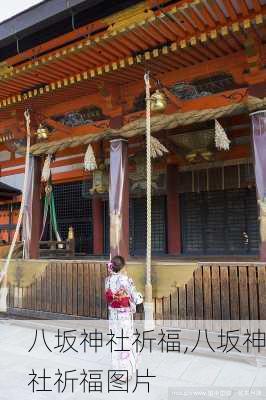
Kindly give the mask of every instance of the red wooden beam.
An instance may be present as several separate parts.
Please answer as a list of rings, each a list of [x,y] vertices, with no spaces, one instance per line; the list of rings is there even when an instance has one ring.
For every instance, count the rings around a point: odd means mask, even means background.
[[[103,255],[104,251],[104,234],[103,213],[103,201],[99,198],[94,197],[92,200],[92,204],[93,224],[93,254],[97,256],[102,255]]]

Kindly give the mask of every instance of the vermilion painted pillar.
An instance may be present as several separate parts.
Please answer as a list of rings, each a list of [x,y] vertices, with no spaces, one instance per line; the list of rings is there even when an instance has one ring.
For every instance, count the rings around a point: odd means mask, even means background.
[[[178,170],[176,164],[169,164],[167,167],[167,221],[168,243],[168,254],[173,255],[179,255],[181,252],[181,237],[180,214],[180,207],[179,196],[177,192],[177,178]]]
[[[41,231],[42,217],[42,211],[41,188],[41,177],[42,163],[40,157],[34,157],[34,182],[33,186],[32,209],[32,222],[31,235],[30,246],[29,251],[31,259],[39,259],[39,243]]]
[[[93,225],[93,254],[96,255],[103,255],[104,251],[104,236],[103,215],[103,202],[101,199],[97,198],[93,198],[92,203]]]

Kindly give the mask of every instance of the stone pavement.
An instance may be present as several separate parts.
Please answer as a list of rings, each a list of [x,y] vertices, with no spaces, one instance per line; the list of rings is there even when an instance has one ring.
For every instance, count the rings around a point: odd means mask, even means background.
[[[139,368],[140,374],[145,375],[147,367],[150,375],[155,375],[155,378],[150,378],[150,393],[147,393],[147,385],[139,385],[134,393],[132,393],[136,382],[135,376],[129,384],[128,392],[107,392],[107,379],[102,378],[104,387],[102,392],[83,393],[82,384],[76,383],[75,392],[71,393],[71,381],[64,393],[57,393],[57,387],[53,386],[53,392],[37,392],[33,393],[29,384],[31,378],[29,374],[34,370],[38,375],[42,375],[43,367],[48,375],[55,376],[56,371],[77,370],[102,370],[103,376],[107,376],[108,371],[112,368],[110,362],[110,354],[106,346],[98,350],[98,352],[91,351],[87,354],[71,351],[65,353],[55,352],[49,352],[44,343],[41,334],[37,337],[36,345],[31,352],[27,352],[34,342],[35,334],[34,327],[24,326],[23,322],[15,324],[8,320],[0,320],[0,400],[61,399],[87,399],[98,400],[113,399],[120,400],[146,399],[157,400],[202,399],[266,399],[266,368],[253,365],[241,360],[233,360],[225,357],[220,358],[215,355],[209,356],[200,354],[162,353],[157,350],[150,353],[146,348],[142,353]],[[51,344],[51,339],[55,337],[55,332],[46,330],[45,335],[46,342]],[[44,329],[46,322],[42,321]]]

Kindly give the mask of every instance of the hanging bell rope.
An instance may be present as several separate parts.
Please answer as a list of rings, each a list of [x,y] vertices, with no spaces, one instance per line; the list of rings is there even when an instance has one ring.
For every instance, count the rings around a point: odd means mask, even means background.
[[[167,148],[156,138],[152,136],[151,137],[151,144],[150,142],[151,148],[151,157],[155,159],[155,158],[160,157],[164,155],[164,153],[168,153],[169,152]]]
[[[229,150],[230,145],[230,141],[224,129],[217,119],[215,121],[215,145],[218,150]]]
[[[52,156],[50,153],[46,158],[43,166],[41,180],[43,182],[48,182],[50,178],[51,174],[51,166]]]
[[[46,187],[45,192],[46,192],[44,204],[43,225],[41,234],[40,239],[41,241],[44,234],[46,225],[47,224],[48,214],[50,215],[50,222],[55,235],[57,241],[61,242],[62,241],[61,236],[59,232],[58,227],[56,212],[54,197],[51,183],[46,185]]]
[[[152,239],[152,181],[152,175],[151,152],[151,110],[150,87],[150,76],[148,71],[144,76],[146,97],[146,177],[147,187],[146,204],[147,208],[146,221],[146,256],[145,291],[145,303],[144,307],[145,311],[145,330],[153,329],[154,322],[153,309],[152,287],[151,272],[151,261]]]
[[[30,158],[30,140],[31,136],[30,129],[30,114],[27,109],[24,113],[26,124],[27,143],[26,148],[25,167],[25,171],[23,187],[21,203],[18,219],[15,232],[12,241],[7,258],[6,258],[3,270],[0,276],[0,282],[1,286],[0,291],[0,312],[7,312],[7,295],[8,291],[7,282],[7,275],[9,267],[10,261],[12,257],[19,234],[24,212],[25,206],[25,198],[26,190],[28,183],[29,174]]]
[[[52,187],[51,164],[53,158],[53,154],[48,154],[45,160],[42,172],[41,180],[46,183],[45,192],[44,212],[43,217],[43,223],[42,232],[40,237],[40,241],[42,239],[45,229],[47,221],[48,215],[50,212],[50,222],[55,234],[57,241],[61,241],[61,237],[58,231],[58,228],[56,214],[54,199]]]
[[[87,171],[93,171],[97,169],[97,165],[95,156],[92,145],[90,144],[89,143],[87,150],[85,154],[84,161],[84,169]]]
[[[56,235],[56,240],[60,242],[62,241],[58,228],[56,212],[53,191],[51,191],[50,196],[50,205],[49,203],[50,209],[50,222],[54,231],[55,237]]]

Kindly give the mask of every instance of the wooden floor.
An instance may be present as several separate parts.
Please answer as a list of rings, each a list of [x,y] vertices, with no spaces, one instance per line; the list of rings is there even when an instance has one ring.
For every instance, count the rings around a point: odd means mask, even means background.
[[[155,299],[155,314],[157,319],[186,320],[266,320],[266,268],[265,263],[256,263],[238,262],[232,263],[220,262],[218,263],[201,263],[195,270],[191,279],[182,287],[178,287],[167,297]]]

